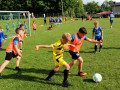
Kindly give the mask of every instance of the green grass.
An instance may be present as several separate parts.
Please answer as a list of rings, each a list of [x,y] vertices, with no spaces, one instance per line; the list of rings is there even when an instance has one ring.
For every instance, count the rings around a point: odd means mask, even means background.
[[[32,32],[32,36],[31,37],[25,38],[23,45],[23,50],[22,54],[23,56],[21,60],[20,67],[23,70],[20,72],[14,71],[15,65],[15,59],[12,59],[9,65],[3,70],[2,75],[4,79],[0,80],[0,90],[15,90],[13,89],[22,90],[68,90],[66,89],[73,90],[119,90],[120,88],[119,83],[120,85],[120,65],[120,41],[120,22],[117,18],[114,20],[113,27],[111,30],[109,27],[109,20],[107,19],[98,19],[92,20],[94,21],[85,21],[83,24],[80,19],[77,23],[69,21],[67,23],[63,22],[63,24],[58,25],[50,31],[45,30],[49,25],[41,27],[39,26],[44,23],[42,18],[39,19],[31,19],[31,24],[33,20],[37,21],[37,34],[33,34],[33,30]],[[78,68],[77,69],[78,61],[77,63],[74,67],[69,70],[73,74],[68,77],[69,82],[70,82],[74,85],[68,88],[62,87],[63,73],[61,72],[65,69],[62,66],[59,71],[51,78],[55,80],[54,82],[45,82],[44,79],[48,76],[49,72],[53,69],[54,65],[54,61],[52,55],[52,49],[44,48],[40,48],[38,52],[34,50],[36,44],[43,44],[48,45],[53,43],[59,40],[64,32],[69,32],[72,34],[76,33],[79,29],[81,27],[86,27],[88,32],[87,37],[91,38],[92,36],[92,28],[94,27],[93,23],[94,23],[95,20],[98,20],[100,22],[99,26],[103,28],[104,35],[104,39],[103,48],[101,53],[93,54],[94,48],[94,44],[84,41],[81,50],[80,54],[84,61],[83,68],[83,72],[87,72],[88,74],[87,76],[83,77],[76,76]],[[0,65],[4,62],[5,54],[5,50],[10,40],[11,39],[3,41],[3,49],[0,53]],[[92,78],[95,73],[100,73],[102,76],[103,80],[99,83],[97,83],[93,82]],[[70,64],[72,60],[70,55],[67,51],[65,52],[64,53],[64,60],[68,62]],[[25,20],[21,21],[22,22]]]

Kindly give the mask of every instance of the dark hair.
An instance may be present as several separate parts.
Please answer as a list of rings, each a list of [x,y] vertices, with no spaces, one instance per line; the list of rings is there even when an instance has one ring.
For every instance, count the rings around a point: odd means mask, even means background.
[[[20,27],[24,26],[24,24],[21,24]]]
[[[0,27],[1,30],[3,28],[1,27]]]
[[[16,33],[17,35],[20,29],[18,28],[17,27],[15,31]]]
[[[79,31],[80,33],[87,34],[87,32],[86,28],[82,27],[79,29]]]

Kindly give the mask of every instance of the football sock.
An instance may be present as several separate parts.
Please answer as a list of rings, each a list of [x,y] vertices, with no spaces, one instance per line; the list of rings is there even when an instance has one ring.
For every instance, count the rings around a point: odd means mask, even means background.
[[[102,49],[102,45],[100,45],[100,49]]]
[[[55,73],[55,72],[56,71],[52,70],[46,79],[50,79]]]
[[[97,45],[95,45],[95,51],[97,51]]]
[[[64,78],[63,82],[65,82],[67,80],[68,76],[69,70],[64,70]]]

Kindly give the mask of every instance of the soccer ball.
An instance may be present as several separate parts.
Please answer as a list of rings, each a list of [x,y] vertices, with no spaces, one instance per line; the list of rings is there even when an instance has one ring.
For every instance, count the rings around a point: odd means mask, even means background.
[[[98,82],[100,82],[102,80],[102,76],[98,73],[95,73],[93,77],[93,81]]]

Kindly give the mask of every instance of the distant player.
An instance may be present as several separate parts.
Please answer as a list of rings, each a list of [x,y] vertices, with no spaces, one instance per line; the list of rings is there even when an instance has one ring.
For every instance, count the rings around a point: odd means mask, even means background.
[[[24,22],[25,32],[26,34],[27,29],[27,25],[25,21]]]
[[[2,49],[2,43],[3,39],[5,39],[4,33],[2,31],[2,27],[0,27],[0,49]]]
[[[9,24],[6,24],[6,30],[7,28],[6,34],[9,30],[10,33]]]
[[[64,66],[65,67],[64,74],[63,86],[70,86],[73,84],[70,84],[67,80],[70,67],[69,64],[68,65],[66,61],[64,61],[63,56],[63,52],[64,48],[65,50],[68,48],[68,44],[69,46],[72,45],[67,43],[71,40],[71,35],[69,33],[65,33],[62,35],[62,39],[55,43],[50,45],[36,45],[35,49],[38,50],[40,48],[53,48],[53,58],[55,62],[55,66],[53,70],[50,72],[48,76],[45,80],[48,81],[54,81],[50,78],[59,70],[60,66]]]
[[[21,23],[19,21],[18,26],[20,28]]]
[[[19,49],[22,50],[22,46],[24,39],[24,37],[27,37],[25,33],[24,26],[25,25],[21,24],[19,29],[23,32],[22,33],[20,36],[20,40]]]
[[[113,12],[111,12],[110,16],[109,14],[110,18],[110,28],[112,28],[112,27],[114,16]]]
[[[33,31],[35,35],[36,33],[36,26],[37,26],[35,22],[34,20],[32,25],[33,27]]]
[[[95,21],[94,24],[95,27],[93,28],[92,35],[92,40],[95,34],[95,40],[98,41],[103,40],[103,33],[102,28],[99,27],[99,22],[97,21]],[[97,43],[95,43],[95,50],[94,54],[96,54],[97,50]],[[100,52],[101,52],[102,47],[102,43],[100,43],[99,53]]]
[[[12,22],[13,28],[15,32],[15,24],[16,23]]]
[[[59,23],[62,23],[62,18],[60,16],[59,21]]]
[[[16,57],[16,65],[15,70],[20,70],[19,66],[20,60],[22,56],[21,52],[18,48],[20,37],[21,31],[18,27],[16,30],[16,34],[15,35],[10,41],[6,50],[6,55],[4,63],[1,65],[0,70],[0,79],[2,79],[1,74],[1,73],[3,70],[9,63],[11,59]]]
[[[70,43],[71,44],[76,46],[74,47],[70,46],[69,48],[69,52],[72,57],[72,62],[70,64],[70,68],[71,68],[76,64],[77,60],[79,61],[78,68],[78,76],[85,76],[88,74],[83,72],[82,73],[83,60],[81,56],[79,54],[80,49],[84,40],[88,41],[89,42],[95,43],[99,43],[103,41],[98,41],[91,39],[90,39],[84,35],[88,34],[87,33],[87,30],[83,27],[79,29],[78,33],[72,35],[72,39]]]

